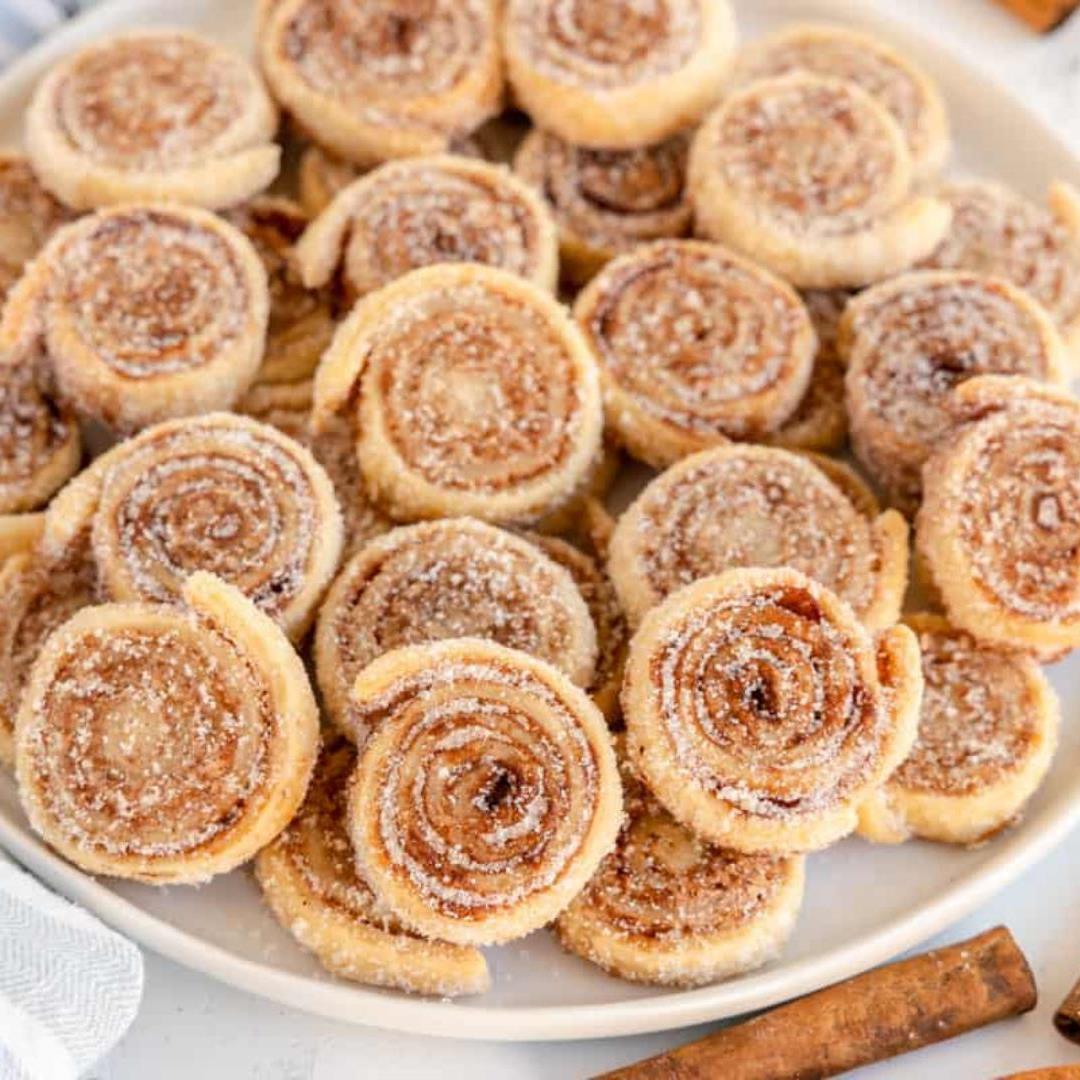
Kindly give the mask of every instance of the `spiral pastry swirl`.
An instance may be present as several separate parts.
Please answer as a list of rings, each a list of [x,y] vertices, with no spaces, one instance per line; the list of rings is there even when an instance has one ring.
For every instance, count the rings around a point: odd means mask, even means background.
[[[68,407],[52,400],[42,389],[38,375],[38,350],[31,344],[30,349],[16,348],[0,354],[0,513],[12,513],[36,509],[44,504],[79,467],[82,454],[82,444],[77,420]]]
[[[660,241],[612,261],[581,294],[575,304],[574,315],[600,364],[608,423],[631,454],[659,468],[732,437],[755,438],[775,430],[794,413],[809,385],[816,346],[812,321],[797,294],[772,274],[716,245],[695,241]]]
[[[196,570],[208,571],[231,584],[298,639],[309,626],[320,598],[337,568],[343,541],[341,517],[330,479],[308,451],[273,428],[234,414],[211,414],[203,418],[160,424],[115,447],[95,463],[96,498],[88,499],[83,513],[92,521],[92,548],[105,594],[113,600],[178,601],[186,578]]]
[[[401,527],[371,542],[350,561],[335,580],[320,611],[315,644],[316,673],[322,697],[332,722],[361,747],[369,734],[362,725],[363,711],[351,703],[350,695],[358,674],[373,660],[393,649],[451,638],[468,637],[484,639],[537,656],[553,664],[577,684],[587,688],[596,674],[597,636],[589,610],[570,573],[527,540],[477,521],[456,519]]]
[[[296,383],[262,384],[253,387],[236,407],[238,411],[273,427],[310,450],[331,480],[342,515],[344,532],[343,559],[353,555],[371,540],[389,530],[394,523],[380,511],[370,497],[358,466],[353,435],[347,422],[340,418],[331,418],[321,433],[314,435],[311,426],[312,382],[307,381]]]
[[[423,939],[406,931],[391,913],[380,907],[367,883],[358,875],[346,826],[347,785],[356,765],[356,751],[346,742],[337,740],[323,748],[303,805],[289,826],[255,858],[255,874],[267,902],[278,921],[331,972],[354,981],[444,997],[485,991],[490,981],[485,960],[479,950]]]
[[[33,664],[46,638],[79,609],[93,602],[96,596],[96,573],[86,532],[62,548],[46,551],[41,541],[46,514],[20,514],[0,518],[0,662],[0,764],[14,766],[14,728],[21,698]]]
[[[1051,315],[1070,347],[1073,369],[1080,367],[1080,197],[1072,187],[1059,181],[1051,186],[1047,208],[1037,205],[1002,184],[985,181],[952,181],[942,184],[935,194],[953,210],[950,230],[935,251],[919,265],[925,269],[958,270],[1003,277],[1031,295]]]
[[[1080,646],[1080,404],[1069,394],[1026,379],[984,376],[964,382],[953,392],[950,405],[960,425],[939,447],[923,469],[924,500],[916,520],[916,546],[954,626],[987,643],[1048,655]]]
[[[1028,295],[1005,281],[964,272],[921,272],[899,277],[862,293],[849,304],[839,330],[839,347],[847,362],[846,397],[853,446],[860,461],[885,490],[891,502],[909,514],[919,505],[922,466],[951,423],[947,402],[949,391],[966,379],[982,374],[1024,375],[1052,382],[1062,382],[1067,366],[1067,351],[1049,316]]]
[[[732,94],[698,129],[691,150],[688,178],[698,232],[748,255],[799,288],[861,287],[903,271],[935,249],[947,230],[951,213],[941,200],[912,193],[913,167],[902,131],[883,106],[853,82],[800,74],[756,81]]]
[[[121,207],[86,216],[59,230],[33,261],[8,298],[0,330],[3,345],[14,349],[42,347],[61,396],[82,414],[125,434],[161,420],[231,407],[254,378],[262,358],[269,306],[266,272],[251,242],[233,226],[207,211],[162,204]]]
[[[443,263],[468,262],[494,266],[519,275],[553,292],[558,278],[557,236],[550,214],[538,195],[501,166],[447,155],[388,163],[344,188],[309,227],[297,247],[297,261],[305,285],[318,288],[330,283],[339,264],[344,290],[353,298],[364,296],[417,268]]]
[[[876,644],[845,603],[824,587],[791,569],[746,569],[704,579],[677,592],[647,616],[631,644],[622,696],[630,759],[650,789],[676,820],[706,840],[741,851],[779,854],[820,849],[853,831],[859,805],[904,760],[915,738],[922,684],[917,642],[906,626],[882,631]]]
[[[622,811],[618,769],[603,718],[585,695],[548,663],[500,646],[471,639],[460,639],[393,651],[368,666],[357,679],[352,698],[374,732],[363,754],[350,791],[348,824],[359,868],[380,901],[414,932],[463,945],[496,944],[517,938],[549,922],[580,891],[614,843]]]
[[[40,249],[53,231],[69,219],[69,213],[41,184],[24,155],[0,151],[0,305],[22,272],[25,265]]]
[[[497,523],[532,524],[562,509],[586,488],[600,455],[603,418],[597,368],[577,328],[551,296],[515,275],[493,268],[463,264],[430,267],[415,271],[361,301],[340,327],[316,374],[313,423],[318,433],[333,416],[352,406],[360,468],[375,499],[396,519],[405,521],[444,516],[472,516]]]
[[[878,842],[899,842],[914,836],[945,842],[968,844],[985,841],[1014,821],[1045,775],[1056,748],[1060,709],[1055,693],[1035,660],[1016,651],[980,644],[967,633],[955,629],[941,616],[920,613],[904,619],[919,638],[925,685],[917,739],[911,752],[882,788],[860,808],[860,833]]]
[[[514,171],[543,195],[558,225],[563,275],[574,282],[585,283],[611,259],[651,240],[683,238],[691,232],[692,209],[686,196],[685,186],[689,139],[681,133],[654,145],[624,150],[596,150],[572,145],[549,133],[534,129],[525,137],[514,158]]]
[[[652,481],[618,521],[609,548],[609,571],[631,625],[639,624],[646,612],[676,590],[699,579],[740,567],[790,567],[813,577],[847,601],[867,625],[875,629],[892,625],[898,618],[907,581],[907,527],[896,511],[878,512],[875,500],[852,472],[840,463],[769,447],[732,445],[690,456]]]
[[[306,288],[294,263],[295,246],[308,224],[308,217],[297,203],[285,198],[262,196],[231,211],[226,218],[245,234],[258,252],[267,274],[269,293],[269,315],[264,356],[256,377],[259,383],[290,383],[310,378],[320,358],[332,339],[334,328],[334,304],[331,290]]]
[[[278,120],[273,105],[254,70],[243,58],[199,36],[173,30],[143,30],[113,37],[75,52],[53,67],[37,87],[27,111],[26,138],[30,162],[44,186],[68,206],[83,210],[130,201],[169,200],[216,209],[236,204],[267,187],[277,174],[281,149],[272,142]]]
[[[16,765],[21,801],[33,828],[63,856],[84,870],[159,884],[201,882],[233,868],[254,855],[286,825],[302,802],[319,746],[317,708],[301,662],[277,627],[233,588],[202,572],[185,583],[182,608],[134,604],[109,604],[83,609],[50,636],[32,668],[16,726]]]
[[[678,133],[701,117],[719,97],[736,39],[734,16],[727,0],[611,0],[600,7],[588,0],[508,0],[503,26],[503,39],[509,79],[516,99],[539,127],[575,145],[622,149],[646,146]]]
[[[319,144],[351,162],[368,166],[388,159],[443,152],[455,138],[469,132],[499,111],[504,83],[496,34],[497,0],[375,0],[264,0],[258,35],[259,58],[272,94]]]
[[[946,106],[934,81],[911,61],[871,35],[836,26],[807,24],[788,26],[751,45],[740,53],[731,75],[730,84],[734,90],[759,80],[798,72],[855,83],[881,103],[899,125],[905,137],[917,178],[932,177],[944,164],[951,146]]]
[[[806,860],[800,856],[749,855],[721,848],[700,839],[677,823],[623,763],[625,819],[613,852],[554,925],[562,945],[616,975],[637,982],[681,986],[704,985],[760,966],[776,956],[791,932],[802,901]]]

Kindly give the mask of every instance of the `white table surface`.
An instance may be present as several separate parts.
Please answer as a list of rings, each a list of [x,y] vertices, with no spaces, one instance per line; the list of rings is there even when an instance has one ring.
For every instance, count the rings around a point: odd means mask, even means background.
[[[231,989],[153,955],[147,955],[147,989],[139,1018],[124,1040],[94,1072],[94,1080],[216,1080],[221,1077],[267,1080],[329,1080],[340,1077],[469,1077],[583,1077],[657,1052],[705,1033],[707,1027],[629,1038],[555,1044],[499,1044],[458,1042],[396,1034],[317,1019]],[[947,1076],[977,1080],[1027,1068],[1080,1062],[1080,1050],[1058,1036],[1051,1024],[1052,1012],[1080,972],[1080,833],[1074,833],[1046,860],[981,911],[935,940],[935,944],[961,939],[1001,922],[1011,928],[1032,962],[1042,999],[1037,1010],[1023,1018],[860,1072],[862,1080]],[[909,19],[1013,87],[1067,137],[1080,155],[1080,16],[1053,35],[1040,39],[985,0],[871,0],[895,18]]]

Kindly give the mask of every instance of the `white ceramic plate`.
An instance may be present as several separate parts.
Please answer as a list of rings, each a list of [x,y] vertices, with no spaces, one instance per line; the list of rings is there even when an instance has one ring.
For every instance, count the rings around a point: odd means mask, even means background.
[[[250,874],[240,870],[201,888],[154,888],[92,879],[52,855],[27,829],[10,776],[0,775],[0,843],[65,895],[87,906],[121,931],[170,958],[252,992],[332,1018],[432,1035],[505,1040],[559,1039],[610,1036],[668,1029],[754,1010],[812,990],[886,960],[968,914],[1046,853],[1080,817],[1080,659],[1079,655],[1054,669],[1051,677],[1064,702],[1064,730],[1056,764],[1021,825],[977,851],[960,851],[922,843],[879,849],[853,838],[810,860],[806,903],[796,932],[781,959],[766,969],[714,987],[680,993],[625,985],[559,949],[545,931],[489,953],[495,986],[483,997],[457,1002],[427,1000],[350,985],[327,976],[265,912]],[[744,0],[736,5],[746,39],[792,19],[832,19],[879,32],[923,63],[940,82],[948,100],[957,143],[956,169],[1000,178],[1038,198],[1055,176],[1080,183],[1080,166],[1054,136],[1014,98],[933,45],[844,0]],[[80,19],[26,56],[0,79],[0,143],[18,143],[28,92],[47,67],[70,49],[125,28],[179,23],[251,52],[251,0],[115,0]]]

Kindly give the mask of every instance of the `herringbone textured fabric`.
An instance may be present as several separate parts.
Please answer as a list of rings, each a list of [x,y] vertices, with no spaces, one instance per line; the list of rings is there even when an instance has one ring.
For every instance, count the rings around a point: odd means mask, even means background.
[[[81,1075],[117,1042],[134,1018],[141,997],[143,974],[142,959],[136,947],[81,909],[54,894],[0,855],[0,1080],[68,1080]]]

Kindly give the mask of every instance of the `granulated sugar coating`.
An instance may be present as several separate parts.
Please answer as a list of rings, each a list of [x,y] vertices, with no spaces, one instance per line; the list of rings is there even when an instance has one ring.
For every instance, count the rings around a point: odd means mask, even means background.
[[[970,635],[943,627],[919,632],[925,686],[918,737],[910,755],[890,779],[890,784],[909,791],[957,795],[975,794],[1000,781],[1018,768],[1029,754],[1041,723],[1041,702],[1037,699],[1029,659],[1016,653],[979,645]]]
[[[696,455],[665,473],[648,485],[616,527],[611,550],[611,572],[632,622],[638,621],[647,609],[684,585],[727,569],[754,566],[795,568],[834,590],[858,611],[866,612],[881,592],[883,569],[893,546],[850,497],[809,459],[782,450],[732,445]]]
[[[627,767],[623,768],[625,817],[616,845],[586,888],[556,922],[556,931],[566,948],[627,979],[670,985],[701,985],[760,964],[773,955],[789,931],[801,898],[802,858],[747,855],[710,844],[675,822]]]
[[[678,70],[693,54],[699,43],[702,21],[700,0],[614,0],[599,6],[584,0],[520,0],[510,5],[508,32],[536,70],[557,81],[600,91],[646,82]]]
[[[375,658],[395,648],[458,637],[482,638],[548,660],[581,686],[590,686],[596,669],[597,638],[588,607],[569,573],[526,539],[470,519],[453,519],[397,529],[368,545],[341,571],[320,612],[316,657],[320,687],[334,721],[361,745],[368,734],[359,723],[362,711],[350,704],[350,692],[360,671]]]
[[[742,90],[724,109],[722,122],[709,128],[710,143],[703,147],[703,155],[721,171],[727,185],[750,205],[760,206],[788,232],[810,236],[835,237],[858,233],[895,208],[898,198],[894,178],[904,166],[896,157],[896,146],[877,109],[868,108],[867,99],[854,96],[846,82],[779,78]]]
[[[228,146],[231,129],[243,115],[245,95],[251,82],[246,63],[210,43],[186,34],[123,37],[85,51],[74,60],[55,94],[54,105],[58,124],[73,146],[96,161],[133,170],[173,168],[201,160]]]
[[[69,843],[113,855],[135,855],[151,859],[199,851],[236,826],[257,799],[267,774],[269,747],[277,732],[278,720],[271,709],[262,677],[243,654],[187,614],[154,617],[145,628],[135,625],[70,634],[50,662],[47,682],[36,687],[22,749],[28,756],[22,770],[40,785],[40,810]]]
[[[325,575],[322,552],[333,535],[337,506],[324,497],[330,481],[304,449],[270,428],[220,414],[215,417],[152,429],[118,449],[106,474],[93,531],[94,553],[110,592],[151,600],[176,600],[186,576],[198,569],[210,571],[238,588],[267,613],[281,620],[303,591],[310,589],[313,575]]]
[[[69,315],[74,332],[99,362],[128,379],[146,379],[200,368],[228,347],[247,326],[252,300],[245,277],[229,244],[220,235],[162,210],[133,210],[121,216],[105,216],[96,227],[72,233],[72,242],[52,252],[50,293]]]
[[[411,1],[366,5],[329,0],[310,0],[299,6],[283,33],[280,48],[305,82],[318,91],[351,100],[370,121],[378,104],[390,123],[396,122],[394,103],[449,90],[469,72],[491,32],[490,5],[482,0],[418,4]]]
[[[1054,213],[1025,199],[1002,184],[981,181],[943,183],[937,194],[951,206],[953,214],[951,229],[939,248],[921,264],[928,269],[956,269],[1003,277],[1022,288],[1043,305],[1063,330],[1075,329],[1080,316],[1080,252],[1075,235]]]
[[[567,243],[595,250],[599,259],[619,254],[650,240],[681,237],[690,233],[692,210],[684,194],[689,138],[680,134],[653,146],[619,151],[578,147],[537,129],[527,137],[515,159],[515,171],[545,195]]]
[[[360,301],[339,329],[316,377],[313,423],[318,432],[337,414],[347,416],[355,427],[360,468],[376,500],[399,521],[466,515],[505,524],[532,525],[565,508],[585,487],[601,452],[602,408],[597,367],[579,331],[550,294],[522,278],[497,268],[473,264],[446,264],[417,269]]]
[[[648,615],[631,644],[622,696],[630,760],[651,790],[674,818],[706,840],[749,853],[781,854],[819,850],[854,830],[860,802],[889,775],[907,753],[914,738],[921,681],[913,635],[905,628],[890,628],[876,641],[834,594],[794,570],[738,569],[697,582],[675,594]]]
[[[440,263],[471,262],[497,267],[529,279],[546,288],[554,288],[557,265],[554,231],[543,206],[532,192],[518,182],[504,169],[481,162],[445,155],[385,165],[343,193],[307,233],[297,252],[307,280],[322,285],[341,262],[343,284],[351,297],[363,296],[415,269]]]
[[[959,404],[965,390],[974,401],[977,417],[940,449],[927,467],[925,499],[917,521],[918,544],[954,622],[986,639],[1022,648],[1035,646],[1045,654],[1080,641],[1080,409],[1069,395],[1050,391],[1028,381],[982,378],[963,385],[955,394]],[[979,395],[988,397],[980,409]]]
[[[808,25],[791,27],[748,47],[736,63],[731,80],[733,86],[742,86],[759,79],[800,72],[849,81],[861,87],[885,107],[903,131],[918,171],[923,175],[932,173],[939,167],[948,149],[948,127],[943,103],[933,83],[906,59],[875,38],[837,27]]]
[[[610,263],[580,296],[574,312],[601,365],[612,425],[633,452],[661,464],[729,437],[755,438],[774,430],[794,412],[809,383],[816,344],[810,316],[796,293],[771,274],[715,245],[689,241],[660,241]]]
[[[514,652],[468,638],[390,654],[369,667],[358,682],[353,700],[375,732],[364,751],[350,806],[350,831],[361,868],[379,896],[415,929],[464,944],[492,943],[516,937],[548,921],[572,898],[610,848],[618,827],[619,803],[616,767],[603,722],[595,707],[552,668]]]
[[[918,502],[923,464],[952,424],[947,403],[949,392],[962,381],[983,374],[1024,375],[1053,382],[1063,378],[1064,346],[1043,312],[1026,296],[1004,282],[966,273],[922,273],[903,276],[860,295],[847,309],[841,336],[848,367],[846,397],[855,451],[862,462],[901,507],[911,510]]]

